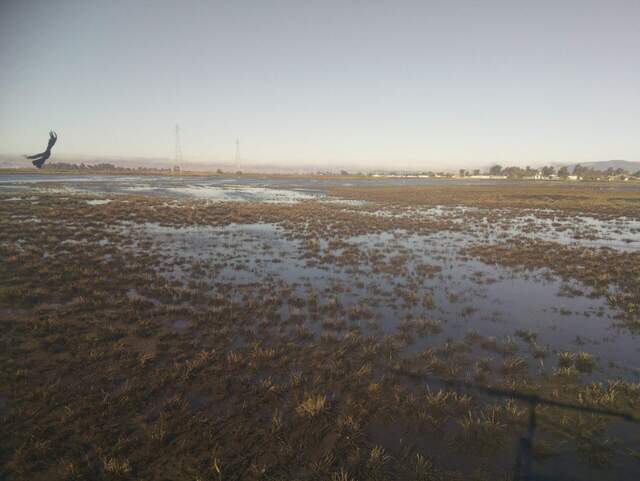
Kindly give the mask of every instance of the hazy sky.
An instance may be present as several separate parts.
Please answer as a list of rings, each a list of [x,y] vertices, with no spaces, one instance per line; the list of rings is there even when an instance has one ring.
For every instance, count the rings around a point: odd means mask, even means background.
[[[236,137],[240,138],[243,159],[257,162],[319,166],[346,164],[377,168],[435,168],[486,165],[495,162],[520,165],[562,161],[588,161],[612,159],[640,160],[640,0],[434,1],[241,1],[0,0],[0,153],[32,153],[43,149],[50,127],[59,131],[56,155],[173,156],[175,123],[180,123],[185,160],[219,161],[233,159]]]

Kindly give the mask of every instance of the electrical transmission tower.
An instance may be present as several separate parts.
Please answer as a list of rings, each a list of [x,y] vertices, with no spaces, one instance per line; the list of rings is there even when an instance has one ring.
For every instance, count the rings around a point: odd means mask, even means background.
[[[176,124],[175,129],[175,164],[179,169],[181,173],[183,170],[183,164],[182,151],[180,139],[180,128],[178,124]]]
[[[235,158],[236,170],[239,171],[240,171],[240,146],[239,139],[236,139],[236,149]]]

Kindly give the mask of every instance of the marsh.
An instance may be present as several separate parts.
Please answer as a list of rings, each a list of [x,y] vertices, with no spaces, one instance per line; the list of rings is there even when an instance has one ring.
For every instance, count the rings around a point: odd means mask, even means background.
[[[455,381],[468,381],[579,405],[636,414],[640,405],[639,367],[640,243],[640,189],[627,185],[512,184],[359,182],[308,178],[175,178],[12,175],[0,177],[0,304],[2,376],[0,386],[3,432],[0,455],[5,476],[21,479],[116,478],[219,479],[511,479],[519,439],[527,430],[527,405],[511,397],[495,398],[456,386]],[[635,479],[640,475],[638,425],[601,415],[540,405],[533,457],[533,474],[588,479]],[[419,381],[403,372],[431,377],[440,381]]]

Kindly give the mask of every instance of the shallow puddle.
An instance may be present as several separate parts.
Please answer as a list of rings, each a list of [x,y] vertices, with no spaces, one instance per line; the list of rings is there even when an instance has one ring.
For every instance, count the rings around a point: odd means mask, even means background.
[[[436,332],[414,336],[405,348],[409,355],[448,341],[462,341],[470,335],[516,343],[516,354],[528,360],[533,375],[556,368],[555,353],[581,351],[593,355],[598,363],[589,376],[593,379],[606,379],[613,375],[637,381],[639,350],[635,336],[614,327],[615,314],[604,298],[588,298],[590,289],[576,281],[563,281],[543,269],[529,273],[487,264],[460,254],[474,242],[474,236],[457,232],[440,232],[429,235],[417,235],[399,231],[346,238],[337,247],[320,238],[316,255],[310,256],[301,237],[275,224],[234,224],[223,227],[168,227],[155,224],[130,225],[132,235],[151,241],[163,260],[158,269],[166,278],[186,284],[190,280],[204,282],[214,290],[242,301],[245,291],[271,290],[274,297],[285,296],[280,312],[284,322],[290,318],[304,318],[306,327],[318,335],[334,326],[355,327],[365,335],[377,333],[394,334],[404,324],[424,319],[439,323]],[[535,360],[530,342],[516,337],[518,331],[534,333],[536,350],[547,353],[542,361]],[[325,312],[320,314],[308,304],[314,298]],[[492,354],[484,349],[476,349],[476,359]],[[287,301],[293,298],[302,300],[294,307]],[[333,324],[322,324],[328,318],[333,319]]]

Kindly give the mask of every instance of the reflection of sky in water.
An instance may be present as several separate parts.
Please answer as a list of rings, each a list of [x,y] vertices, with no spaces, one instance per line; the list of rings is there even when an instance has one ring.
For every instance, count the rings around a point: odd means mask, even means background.
[[[428,208],[412,208],[397,210],[357,211],[361,215],[369,215],[380,217],[427,219],[443,219],[458,225],[467,231],[475,233],[475,241],[487,243],[503,242],[510,239],[557,242],[562,244],[596,248],[605,247],[618,250],[633,251],[640,248],[640,219],[621,218],[613,219],[601,219],[585,216],[568,216],[562,215],[554,216],[552,211],[533,210],[523,214],[517,214],[507,209],[487,209],[463,206],[456,207],[436,206]],[[545,214],[540,216],[535,214]]]
[[[0,190],[11,191],[37,190],[41,188],[47,192],[110,194],[135,194],[181,198],[192,198],[213,201],[252,201],[276,203],[287,203],[323,197],[325,192],[316,188],[302,186],[285,188],[290,183],[281,179],[266,179],[206,177],[134,176],[100,176],[42,175],[11,174],[0,176]]]
[[[290,190],[272,189],[260,187],[250,187],[234,185],[229,185],[221,187],[200,186],[177,187],[166,189],[173,193],[190,196],[201,199],[205,199],[215,201],[252,201],[274,203],[289,203],[312,199],[316,198],[318,195],[296,190]]]
[[[368,306],[382,331],[394,333],[398,322],[407,317],[442,320],[442,333],[415,340],[407,351],[417,352],[429,346],[438,347],[447,339],[460,340],[470,331],[502,340],[511,335],[520,347],[518,355],[529,357],[531,369],[539,369],[537,362],[532,360],[526,343],[513,335],[516,330],[530,330],[538,334],[538,344],[549,349],[551,355],[545,361],[545,370],[556,367],[554,351],[585,351],[599,357],[599,371],[594,372],[593,379],[603,379],[613,374],[636,380],[633,369],[638,367],[638,341],[625,330],[616,330],[613,326],[615,313],[610,310],[605,299],[586,298],[589,289],[576,282],[565,282],[550,275],[544,270],[525,273],[487,264],[460,256],[458,251],[475,241],[471,235],[441,231],[430,235],[409,235],[401,231],[348,238],[345,243],[356,248],[360,256],[354,265],[333,263],[309,263],[300,240],[290,239],[282,227],[265,224],[175,228],[147,224],[129,226],[136,236],[151,238],[164,257],[165,276],[185,282],[189,279],[193,261],[210,262],[202,279],[215,289],[225,284],[249,287],[254,294],[269,285],[293,288],[293,296],[306,300],[315,293],[323,306],[335,297],[344,312],[337,317],[359,325],[365,334],[372,328],[366,320],[349,321],[348,309],[357,306]],[[286,303],[280,308],[283,319],[299,312],[309,319],[307,327],[317,333],[322,331],[321,321],[332,316],[325,314],[318,318],[304,308],[295,308]],[[399,254],[407,255],[406,272],[399,273],[379,271],[370,256],[376,257],[378,267],[388,265],[391,258]],[[416,268],[423,264],[439,266],[442,270],[431,277],[421,274]],[[585,294],[569,297],[560,295],[562,287],[567,285],[583,290]],[[416,305],[408,305],[398,294],[412,292],[417,299]],[[326,250],[327,242],[320,240],[320,250],[340,257],[342,249]],[[434,308],[425,307],[422,302],[429,293],[433,297]],[[489,356],[486,351],[477,351],[477,357]],[[617,363],[622,369],[609,367],[610,362]],[[172,265],[180,257],[181,265]],[[235,289],[239,299],[241,290]]]
[[[172,197],[178,199],[198,199],[213,202],[252,202],[291,203],[314,199],[355,208],[367,203],[324,196],[323,186],[345,184],[338,179],[251,178],[155,176],[93,176],[12,174],[0,176],[0,192],[38,191],[40,183],[47,193],[57,193],[132,194]],[[502,242],[513,238],[556,242],[586,247],[605,247],[621,250],[634,250],[640,248],[640,219],[619,218],[606,220],[583,216],[555,216],[551,210],[538,210],[518,215],[507,209],[486,209],[462,206],[457,207],[435,206],[357,212],[361,215],[406,218],[433,218],[444,219],[457,224],[466,230],[476,232],[478,240],[484,242]],[[352,184],[405,184],[401,179],[349,181]],[[448,181],[421,179],[417,184],[429,184],[434,182],[440,186]],[[620,186],[620,190],[640,188],[639,185]]]

